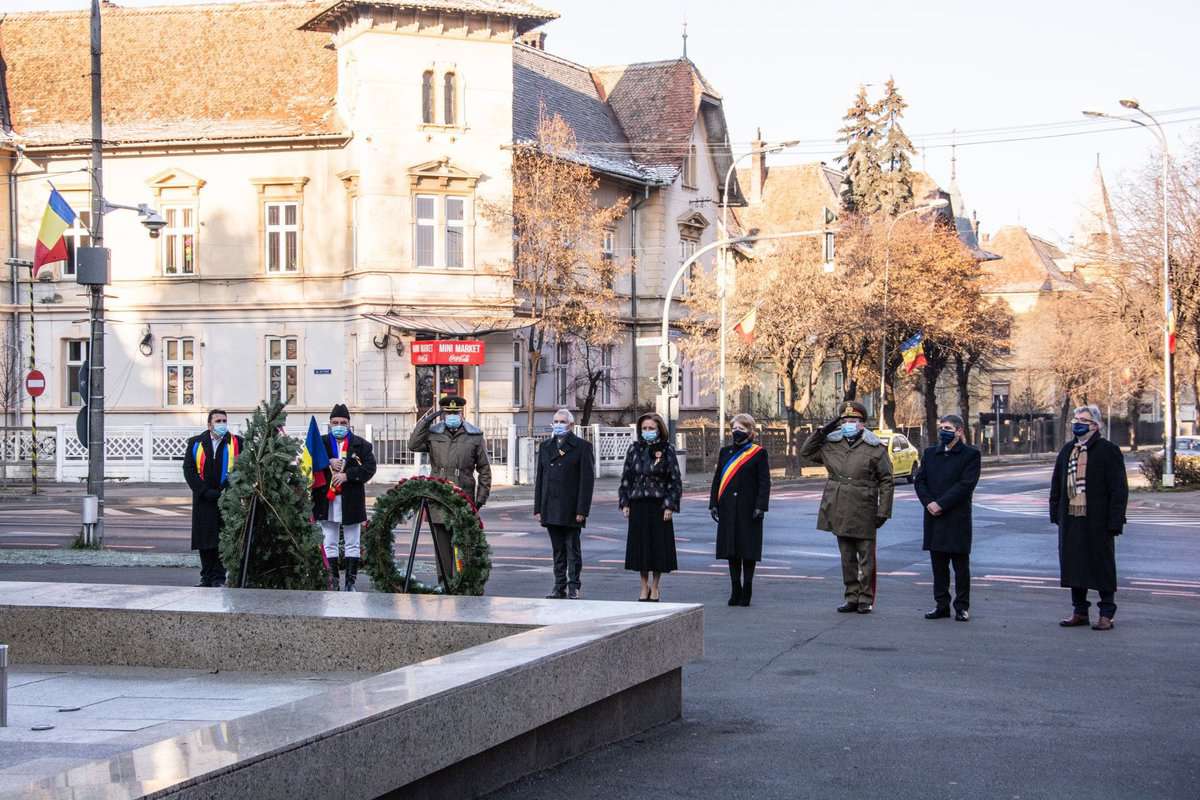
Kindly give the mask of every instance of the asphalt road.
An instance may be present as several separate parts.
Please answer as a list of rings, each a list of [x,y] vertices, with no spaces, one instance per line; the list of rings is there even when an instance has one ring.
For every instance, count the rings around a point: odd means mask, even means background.
[[[895,516],[882,531],[877,554],[881,571],[876,612],[865,616],[834,613],[841,598],[840,569],[833,537],[814,530],[820,481],[776,492],[767,520],[765,553],[751,609],[729,608],[726,566],[713,558],[714,533],[703,494],[687,494],[676,525],[681,570],[663,579],[664,599],[705,604],[706,655],[684,670],[684,718],[515,784],[493,796],[497,800],[570,797],[596,800],[644,795],[660,798],[1055,798],[1187,798],[1200,798],[1200,730],[1194,722],[1200,703],[1200,511],[1132,510],[1126,534],[1118,540],[1119,607],[1115,631],[1058,628],[1056,620],[1070,612],[1067,591],[1057,586],[1057,538],[1044,510],[1048,465],[987,469],[976,495],[971,622],[925,621],[921,614],[932,605],[927,555],[921,551],[920,507],[910,487],[898,486]],[[495,564],[489,594],[540,597],[552,587],[549,543],[521,503],[484,509]],[[598,500],[584,538],[584,595],[598,600],[636,597],[638,578],[622,569],[625,527],[612,499]],[[166,584],[195,583],[194,569],[0,566],[0,578]],[[110,516],[109,543],[114,546],[185,550],[187,518],[128,507],[129,517]],[[70,521],[0,507],[0,545],[65,544],[74,534]],[[164,502],[149,507],[161,512],[182,509]]]

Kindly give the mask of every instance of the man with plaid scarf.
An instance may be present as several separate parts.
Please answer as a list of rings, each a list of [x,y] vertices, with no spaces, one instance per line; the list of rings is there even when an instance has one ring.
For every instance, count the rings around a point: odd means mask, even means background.
[[[1102,416],[1096,405],[1075,408],[1072,429],[1073,437],[1060,452],[1056,461],[1050,491],[1050,519],[1059,527],[1060,585],[1071,589],[1073,614],[1059,623],[1063,628],[1089,625],[1088,589],[1096,589],[1099,595],[1099,619],[1092,629],[1103,631],[1112,630],[1116,607],[1114,599],[1116,589],[1115,538],[1123,532],[1129,487],[1121,449],[1100,435]]]

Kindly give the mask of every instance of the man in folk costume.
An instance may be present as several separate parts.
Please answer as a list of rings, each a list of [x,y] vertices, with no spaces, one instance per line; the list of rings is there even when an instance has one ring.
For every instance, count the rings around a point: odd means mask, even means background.
[[[188,439],[183,459],[183,474],[193,494],[191,547],[199,552],[201,563],[200,587],[221,587],[225,585],[226,572],[219,555],[220,533],[222,526],[221,514],[218,503],[243,445],[243,438],[229,433],[226,411],[214,409],[207,414],[207,431]]]
[[[817,528],[836,534],[842,565],[846,600],[837,610],[843,613],[871,613],[875,600],[876,578],[875,546],[877,531],[891,517],[894,491],[892,471],[886,447],[874,433],[865,429],[866,409],[861,403],[850,401],[845,403],[838,418],[812,433],[801,448],[800,456],[824,465],[829,473],[818,515]]]
[[[1099,595],[1099,618],[1091,628],[1102,631],[1112,630],[1114,624],[1116,587],[1115,538],[1123,533],[1128,495],[1128,485],[1124,459],[1119,447],[1100,436],[1101,412],[1097,406],[1092,405],[1074,409],[1073,439],[1064,446],[1057,457],[1050,490],[1049,507],[1051,522],[1059,527],[1060,585],[1070,588],[1073,608],[1071,616],[1059,622],[1064,628],[1089,625],[1088,589],[1096,589]]]
[[[489,496],[491,487],[491,471],[483,432],[463,418],[466,400],[458,396],[443,396],[439,402],[439,408],[432,409],[419,419],[410,436],[409,449],[415,453],[428,453],[432,477],[441,478],[455,484],[473,501],[477,509],[482,508]],[[430,510],[430,524],[438,561],[439,578],[444,585],[456,572],[452,534],[443,524],[444,516],[435,504]]]
[[[361,526],[367,519],[365,485],[376,473],[376,462],[371,444],[349,430],[350,414],[345,404],[336,404],[330,412],[329,433],[321,439],[330,463],[324,471],[323,485],[314,484],[312,494],[314,519],[319,522],[323,535],[324,554],[329,565],[331,590],[339,591],[339,533],[344,537],[346,566],[345,591],[354,591],[361,554]]]

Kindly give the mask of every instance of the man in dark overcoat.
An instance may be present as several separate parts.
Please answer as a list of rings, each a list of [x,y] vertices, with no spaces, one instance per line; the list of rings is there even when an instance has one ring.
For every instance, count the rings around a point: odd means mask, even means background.
[[[769,511],[770,473],[767,451],[755,442],[757,425],[753,417],[745,413],[734,416],[731,422],[731,443],[720,450],[710,492],[709,513],[717,524],[716,558],[728,560],[731,584],[730,606],[751,606],[753,578],[758,560],[762,560],[764,515]]]
[[[573,433],[574,417],[568,409],[560,409],[553,417],[553,436],[539,445],[535,486],[534,517],[548,532],[553,549],[555,584],[547,599],[580,599],[582,562],[581,545],[581,530],[590,511],[594,487],[594,452],[591,444]]]
[[[835,534],[840,552],[845,590],[845,601],[837,610],[842,613],[871,613],[875,600],[876,578],[875,544],[878,530],[892,515],[894,484],[887,448],[875,434],[865,429],[866,409],[861,403],[849,401],[844,404],[838,417],[812,433],[801,448],[800,457],[825,465],[828,475],[818,514],[817,528]]]
[[[325,470],[325,484],[312,488],[313,516],[322,529],[324,553],[329,565],[331,591],[340,590],[339,562],[339,538],[344,539],[346,566],[344,591],[355,592],[357,573],[361,558],[361,526],[367,520],[365,485],[375,474],[377,467],[371,443],[350,431],[350,413],[346,405],[338,403],[331,409],[328,434],[321,439],[330,463]]]
[[[1064,446],[1057,457],[1051,483],[1049,506],[1051,522],[1058,526],[1061,586],[1071,588],[1073,614],[1059,623],[1064,627],[1086,626],[1090,623],[1087,590],[1096,589],[1099,595],[1099,618],[1093,630],[1111,631],[1117,606],[1114,599],[1117,586],[1114,539],[1123,532],[1128,496],[1128,484],[1123,455],[1120,448],[1100,436],[1102,418],[1098,406],[1090,405],[1075,409],[1072,426],[1073,440]]]
[[[953,562],[955,581],[954,614],[956,621],[969,621],[969,604],[970,582],[969,559],[972,536],[972,496],[981,474],[981,452],[965,443],[963,419],[950,413],[939,420],[938,444],[925,450],[915,481],[916,493],[924,509],[924,530],[923,549],[930,552],[935,609],[925,614],[926,619],[948,618],[950,614],[950,566]]]
[[[192,494],[192,518],[191,547],[199,552],[201,563],[200,587],[221,587],[225,585],[226,572],[219,555],[220,535],[222,520],[218,503],[243,445],[243,438],[229,433],[226,411],[214,408],[208,414],[206,431],[187,440],[183,460],[183,474]]]

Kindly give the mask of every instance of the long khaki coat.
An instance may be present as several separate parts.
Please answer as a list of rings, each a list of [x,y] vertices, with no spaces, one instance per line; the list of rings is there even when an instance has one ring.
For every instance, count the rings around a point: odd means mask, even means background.
[[[474,498],[477,507],[481,507],[487,502],[491,487],[491,471],[484,436],[481,430],[464,420],[462,427],[451,433],[442,421],[431,425],[436,415],[431,413],[424,416],[418,421],[410,436],[409,449],[414,452],[425,452],[430,454],[431,476],[445,479],[456,484],[470,497]]]
[[[827,434],[819,428],[806,440],[801,449],[801,458],[813,460],[826,466],[828,477],[819,510],[817,528],[842,537],[872,540],[876,538],[876,520],[891,518],[894,486],[891,466],[886,447],[875,434],[867,430],[853,442],[847,441],[840,430]]]

